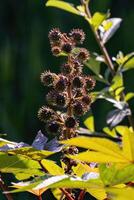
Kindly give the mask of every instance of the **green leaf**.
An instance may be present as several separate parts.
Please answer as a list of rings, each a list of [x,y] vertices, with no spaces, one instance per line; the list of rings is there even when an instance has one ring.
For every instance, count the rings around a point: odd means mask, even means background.
[[[118,29],[119,28],[122,21],[122,19],[120,18],[112,18],[105,20],[102,24],[102,26],[100,30],[100,36],[103,43],[104,44],[111,38]]]
[[[131,131],[128,127],[124,127],[122,130],[123,138],[122,137],[123,149],[124,155],[126,155],[126,156],[129,160],[133,162],[134,160],[134,132]]]
[[[46,187],[46,189],[57,188],[84,188],[84,189],[88,188],[92,188],[96,189],[104,187],[102,181],[91,174],[91,177],[90,174],[88,179],[82,179],[79,177],[64,175],[57,176],[53,176],[49,177],[50,176],[42,177],[38,178],[31,182],[26,182],[22,183],[14,184],[14,187],[16,187],[20,185],[21,187],[21,188],[11,191],[11,193],[27,191],[30,191],[31,189],[31,193],[33,191],[44,189],[44,191]]]
[[[124,59],[125,59],[124,63],[122,63],[122,67],[124,71],[126,71],[134,68],[134,52],[131,53],[127,55],[126,55]]]
[[[73,4],[68,3],[61,0],[48,0],[46,4],[46,6],[50,6],[62,9],[68,12],[70,12],[74,14],[80,15],[79,11],[73,6]]]
[[[41,162],[45,169],[52,175],[63,175],[64,174],[64,170],[55,163],[54,161],[43,159]]]
[[[130,99],[134,97],[134,93],[132,92],[128,93],[125,95],[125,101],[129,101]]]
[[[98,28],[107,17],[108,16],[107,12],[106,14],[104,13],[96,12],[93,16],[89,21],[90,23],[94,28],[95,29],[97,30]]]
[[[35,149],[32,147],[24,147],[22,148],[18,148],[13,150],[9,150],[8,153],[15,155],[22,155],[33,160],[35,160],[39,161],[55,153],[50,151],[44,150],[39,150]]]
[[[104,164],[101,164],[99,168],[100,174],[101,179],[106,186],[113,186],[118,184],[127,183],[133,181],[134,181],[134,164],[128,165],[122,168],[118,168],[116,165],[112,165],[108,166]]]
[[[107,139],[101,138],[96,138],[80,137],[76,137],[78,138],[74,138],[64,141],[61,142],[62,144],[78,146],[79,147],[90,149],[101,152],[102,153],[108,154],[114,156],[116,156],[122,158],[122,154],[120,149],[118,145],[118,144],[115,143]]]
[[[106,154],[101,152],[88,151],[86,152],[80,153],[74,156],[68,156],[69,158],[80,161],[89,162],[107,163],[122,163],[122,164],[127,162],[127,159],[122,157],[122,158],[118,156],[118,153],[115,157],[115,155]]]
[[[108,197],[110,197],[110,200],[131,200],[129,199],[133,200],[134,194],[134,188],[129,187],[125,186],[127,187],[119,188],[110,187],[112,188],[106,188],[106,192],[108,193]]]
[[[86,126],[90,131],[94,132],[95,131],[94,122],[94,115],[93,117],[92,112],[86,120],[84,120],[85,127]]]
[[[43,175],[43,172],[40,171],[40,167],[41,168],[38,162],[31,160],[28,159],[23,156],[18,155],[14,155],[10,156],[8,154],[1,152],[0,153],[0,172],[5,173],[11,173],[15,175],[19,180],[23,180],[27,178],[34,177],[32,176],[39,175],[39,176]]]
[[[114,91],[120,88],[122,88],[123,84],[123,78],[122,73],[117,73],[112,80],[112,84],[109,89],[110,92]]]
[[[112,130],[108,127],[104,127],[103,130],[105,133],[113,137],[117,137],[117,136],[116,132],[114,128]]]
[[[88,68],[98,76],[99,76],[100,72],[100,68],[101,62],[96,60],[96,57],[95,56],[91,56],[91,57],[85,64]]]

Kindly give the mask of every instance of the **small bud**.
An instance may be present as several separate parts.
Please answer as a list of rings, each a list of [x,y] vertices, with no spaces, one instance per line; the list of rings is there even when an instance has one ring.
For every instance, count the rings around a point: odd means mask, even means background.
[[[85,32],[84,34],[83,30],[79,29],[74,29],[69,33],[71,34],[69,34],[72,40],[77,44],[82,44],[85,39]]]
[[[48,121],[53,118],[53,117],[55,113],[53,110],[44,106],[40,108],[38,112],[38,117],[40,120],[40,121],[44,122]]]
[[[73,69],[71,65],[67,63],[65,63],[65,64],[61,66],[61,71],[64,75],[68,75],[72,73]]]
[[[82,97],[82,102],[87,105],[90,105],[91,103],[91,97],[87,95]]]
[[[79,61],[83,63],[83,62],[87,61],[90,57],[90,55],[87,49],[83,48],[80,48],[80,52],[78,53],[77,58]]]
[[[86,77],[85,80],[85,88],[88,92],[94,88],[95,86],[95,80],[91,77]]]
[[[53,46],[51,50],[54,56],[58,56],[61,52],[61,48],[57,46]]]
[[[59,123],[55,121],[51,121],[53,122],[49,122],[46,127],[47,132],[52,134],[56,134],[59,133],[60,129],[61,128]]]
[[[78,101],[79,102],[75,102],[73,105],[73,111],[74,115],[79,116],[83,115],[84,113],[84,108],[82,103]]]
[[[68,117],[65,121],[65,126],[68,128],[74,128],[77,124],[77,123],[74,117]]]
[[[59,80],[58,79],[54,85],[55,90],[59,92],[62,92],[66,90],[67,84],[67,78],[63,76],[61,76],[60,75]]]
[[[70,53],[72,49],[73,48],[72,43],[68,42],[64,42],[66,43],[63,43],[62,47],[62,51],[64,51],[66,53]]]
[[[60,41],[62,35],[59,29],[57,28],[55,28],[50,31],[48,36],[50,40],[50,42],[56,42]]]
[[[82,66],[80,62],[75,60],[73,62],[73,66],[76,74],[81,74],[82,72]]]
[[[73,79],[72,84],[74,88],[81,88],[83,85],[82,77],[77,76]]]
[[[61,93],[63,94],[57,94],[56,99],[56,106],[61,107],[65,107],[66,105],[66,99],[67,97],[65,93]]]
[[[54,73],[49,72],[45,72],[41,74],[40,79],[41,77],[41,82],[42,82],[44,86],[52,86],[55,79],[56,79],[57,75]]]

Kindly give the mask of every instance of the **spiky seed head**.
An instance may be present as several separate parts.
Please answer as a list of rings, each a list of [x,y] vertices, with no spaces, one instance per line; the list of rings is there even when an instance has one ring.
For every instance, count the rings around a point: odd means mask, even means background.
[[[87,92],[88,92],[94,88],[95,86],[95,80],[90,76],[88,77],[86,77],[85,80],[85,88]]]
[[[81,88],[83,86],[83,82],[82,77],[77,76],[75,77],[74,78],[72,82],[73,87],[76,88]]]
[[[83,63],[87,61],[88,59],[89,61],[90,56],[89,51],[85,48],[80,48],[80,50],[77,56],[77,58],[79,61],[79,62]]]
[[[74,128],[77,124],[77,123],[74,117],[67,117],[65,121],[65,126],[68,128]]]
[[[46,125],[46,129],[48,133],[52,134],[56,134],[55,135],[59,133],[60,129],[61,128],[59,123],[56,121],[52,121],[50,122]]]
[[[61,48],[58,46],[53,46],[51,49],[53,55],[55,56],[59,56],[59,55],[61,52]]]
[[[44,86],[52,86],[57,76],[55,73],[47,72],[43,72],[45,73],[42,73],[40,77],[41,81],[42,82]]]
[[[91,103],[91,97],[87,95],[86,95],[82,97],[82,102],[87,105],[90,105]]]
[[[64,93],[59,93],[58,95],[57,93],[56,100],[56,106],[61,107],[65,107],[66,106],[67,98],[66,94]]]
[[[52,119],[55,113],[53,110],[47,107],[44,106],[40,108],[38,112],[38,117],[40,120],[40,121],[44,122],[48,121]]]
[[[82,103],[78,101],[77,103],[77,101],[73,104],[72,108],[73,106],[73,111],[74,115],[79,116],[83,115],[84,113],[84,108]]]
[[[77,44],[82,44],[85,39],[85,34],[82,29],[74,29],[69,33],[71,34],[69,34],[71,39]]]
[[[50,42],[54,43],[52,42],[57,42],[61,40],[62,34],[58,28],[55,28],[50,31],[48,36],[50,41]]]
[[[60,77],[59,75],[59,79],[55,82],[54,87],[56,91],[61,92],[65,91],[67,86],[67,78],[66,77],[61,75]]]
[[[62,51],[64,51],[66,53],[70,53],[71,52],[73,47],[72,43],[68,42],[64,42],[62,45]]]
[[[64,75],[68,75],[72,73],[73,69],[72,65],[68,64],[70,63],[65,63],[65,64],[61,66],[61,71]]]

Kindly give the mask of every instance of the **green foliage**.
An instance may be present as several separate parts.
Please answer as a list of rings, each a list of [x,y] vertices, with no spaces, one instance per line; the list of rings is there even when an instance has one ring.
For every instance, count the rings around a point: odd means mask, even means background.
[[[101,50],[102,55],[93,52],[90,59],[84,63],[92,72],[94,75],[95,80],[103,85],[100,91],[93,91],[90,95],[94,97],[94,102],[101,98],[108,102],[110,102],[116,109],[109,111],[106,119],[107,125],[103,128],[102,133],[95,132],[99,127],[95,128],[95,119],[94,114],[90,113],[88,117],[84,121],[84,125],[88,128],[86,137],[72,137],[70,129],[68,131],[71,139],[66,138],[66,140],[61,141],[63,154],[63,159],[58,155],[58,165],[55,161],[50,160],[50,156],[54,156],[55,152],[44,150],[39,150],[30,146],[24,147],[16,147],[16,143],[0,138],[0,173],[12,173],[18,181],[25,180],[25,182],[12,183],[14,185],[10,187],[17,188],[10,193],[23,192],[30,192],[40,198],[43,193],[50,188],[56,200],[62,199],[63,192],[60,188],[64,188],[66,197],[69,190],[67,189],[80,189],[80,190],[88,193],[99,200],[109,199],[110,200],[130,200],[134,195],[134,190],[133,186],[134,178],[134,126],[131,119],[131,115],[132,113],[128,101],[134,97],[134,92],[126,92],[124,82],[124,72],[134,68],[134,53],[132,53],[125,55],[121,52],[115,57],[111,59],[104,45],[113,36],[120,26],[122,19],[120,18],[109,18],[109,13],[95,12],[92,17],[89,9],[90,7],[90,0],[82,1],[81,5],[76,5],[60,0],[48,0],[46,4],[47,7],[52,6],[83,17],[87,21],[93,32]],[[129,126],[119,125],[127,116],[129,121]],[[78,154],[67,150],[75,148],[77,151],[76,147],[82,148]],[[80,52],[79,48],[75,48],[72,55],[76,56]],[[67,56],[67,53],[62,52],[57,55],[59,56]],[[67,35],[62,34],[62,38],[67,39]],[[51,41],[52,46],[57,45],[59,41],[55,44]],[[81,135],[85,128],[81,128]],[[74,166],[70,164],[73,161]],[[105,66],[103,70],[101,66]],[[73,88],[69,88],[69,92]],[[63,122],[61,117],[61,119],[61,125]],[[63,162],[64,158],[67,162]]]

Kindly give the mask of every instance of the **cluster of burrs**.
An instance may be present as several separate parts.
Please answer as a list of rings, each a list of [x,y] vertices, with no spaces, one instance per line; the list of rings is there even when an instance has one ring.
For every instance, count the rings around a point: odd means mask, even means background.
[[[62,33],[57,27],[49,32],[49,38],[52,52],[54,56],[58,56],[63,55],[67,57],[66,63],[62,65],[60,69],[61,73],[59,74],[51,73],[50,71],[46,71],[41,74],[41,81],[44,86],[50,87],[50,92],[47,94],[46,99],[49,107],[44,106],[39,109],[38,113],[38,117],[45,125],[45,129],[47,133],[53,134],[61,140],[72,138],[77,136],[77,129],[79,124],[78,122],[78,118],[83,115],[88,111],[89,111],[92,100],[89,92],[94,88],[95,84],[94,79],[90,76],[85,76],[82,71],[84,63],[89,59],[90,59],[90,55],[87,49],[76,46],[82,44],[85,39],[85,34],[82,30],[78,29],[74,29],[68,34]],[[74,160],[68,158],[65,154],[69,153],[70,154],[78,154],[78,149],[72,146],[67,148],[63,150],[63,157],[62,161],[65,163],[66,167],[65,172],[67,173],[71,173],[71,168],[77,164]]]
[[[78,127],[78,118],[87,112],[90,108],[91,102],[91,98],[89,92],[95,87],[95,82],[91,76],[86,76],[82,73],[82,69],[84,64],[90,57],[88,50],[84,48],[77,47],[77,45],[82,44],[85,39],[85,34],[82,30],[78,29],[74,29],[67,35],[66,33],[62,33],[58,28],[53,28],[49,33],[49,38],[53,55],[56,56],[65,55],[67,58],[67,62],[61,66],[61,73],[59,74],[51,73],[50,71],[46,71],[41,74],[41,81],[44,86],[50,87],[50,91],[46,97],[49,107],[44,106],[39,109],[38,114],[38,118],[45,124],[45,128],[46,132],[58,136],[60,140],[65,139],[71,138],[76,136],[76,130]],[[60,111],[55,111],[57,109]]]

